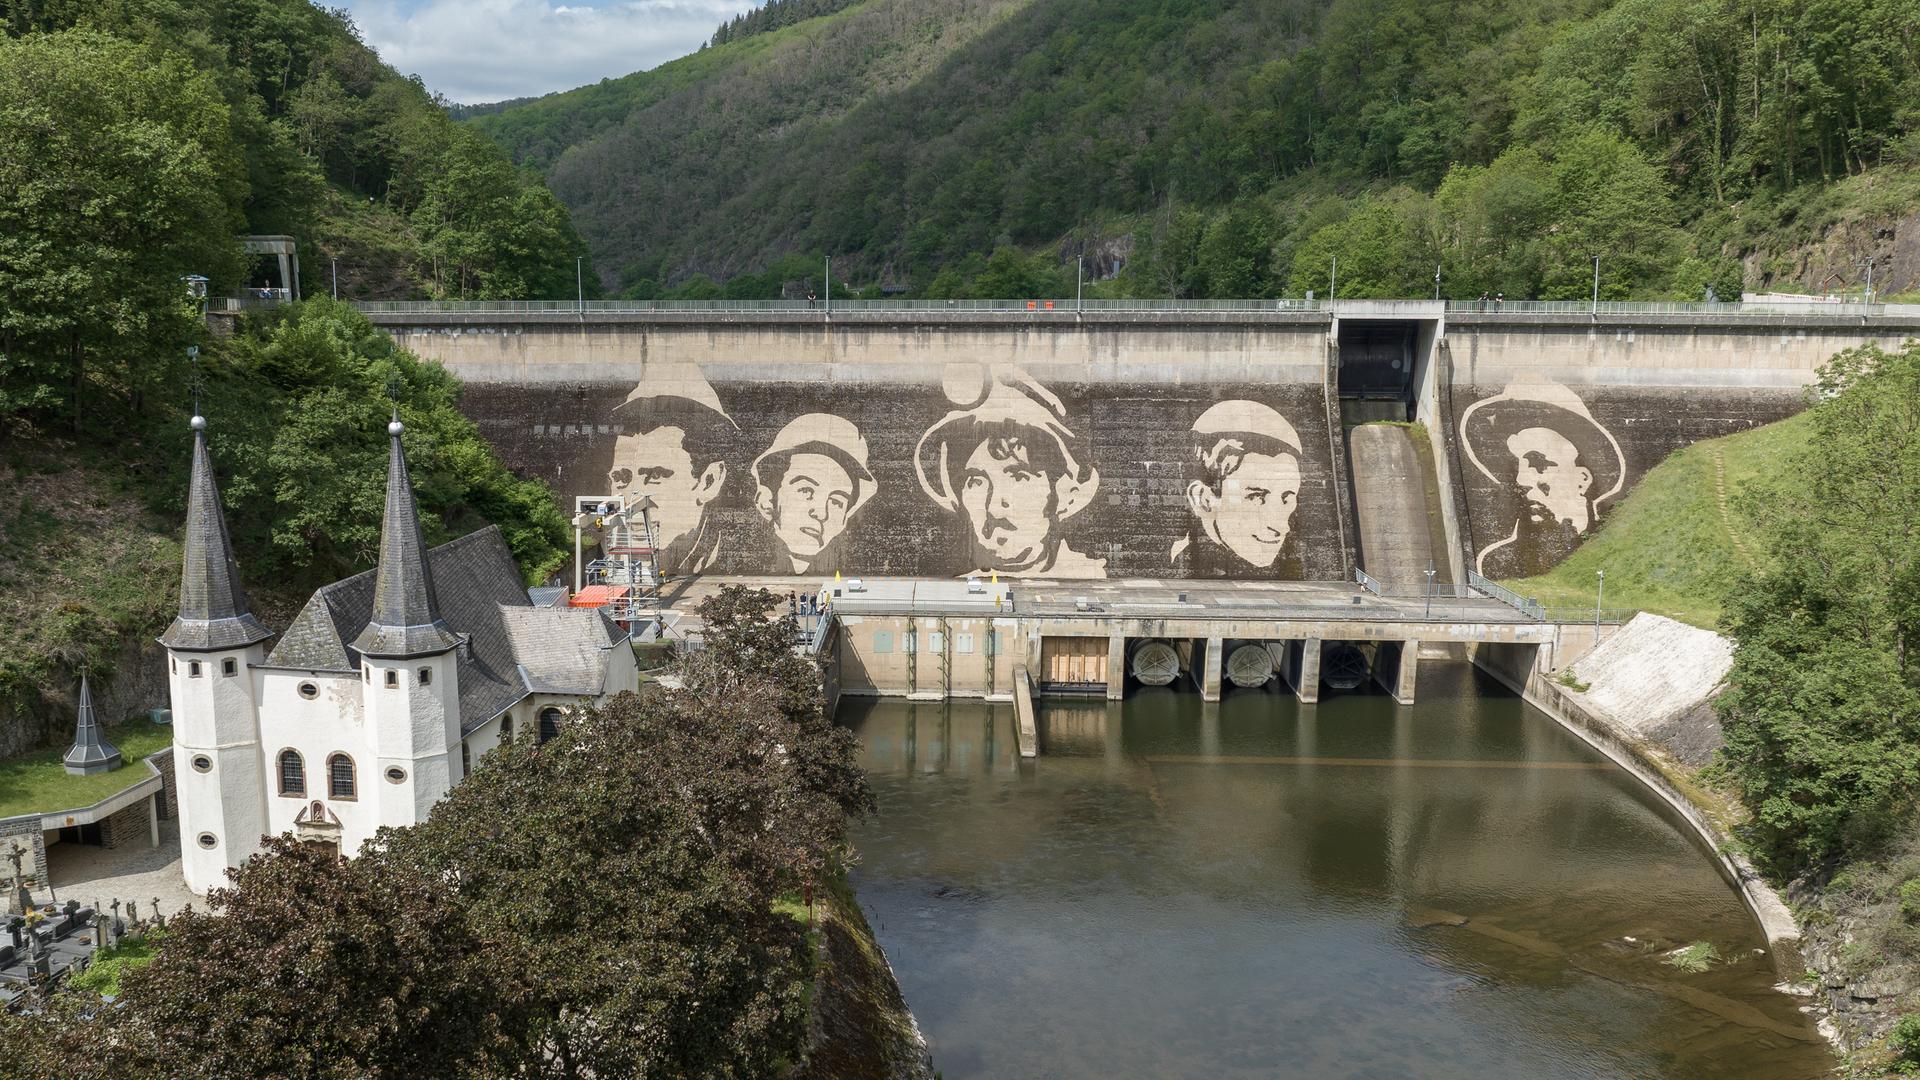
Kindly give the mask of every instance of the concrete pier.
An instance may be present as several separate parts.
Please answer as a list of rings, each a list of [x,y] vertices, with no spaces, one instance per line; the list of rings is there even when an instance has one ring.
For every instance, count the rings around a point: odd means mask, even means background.
[[[1319,694],[1322,641],[1317,637],[1307,639],[1301,643],[1298,666],[1294,673],[1293,685],[1299,701],[1304,704],[1317,704]]]
[[[1223,663],[1224,639],[1219,636],[1211,636],[1204,640],[1204,658],[1200,667],[1202,700],[1208,702],[1217,702],[1221,698]]]

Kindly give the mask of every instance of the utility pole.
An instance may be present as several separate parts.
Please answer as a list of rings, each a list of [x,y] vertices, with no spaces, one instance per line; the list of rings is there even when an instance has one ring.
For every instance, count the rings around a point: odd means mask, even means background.
[[[576,256],[576,265],[577,313],[583,313],[584,307],[583,262],[583,256]]]
[[[1592,313],[1597,315],[1598,295],[1600,283],[1600,257],[1596,255],[1593,260],[1594,266],[1592,300]]]
[[[1596,604],[1594,622],[1595,641],[1597,644],[1601,617],[1601,609],[1604,592],[1604,568],[1597,571],[1598,585],[1596,596]]]

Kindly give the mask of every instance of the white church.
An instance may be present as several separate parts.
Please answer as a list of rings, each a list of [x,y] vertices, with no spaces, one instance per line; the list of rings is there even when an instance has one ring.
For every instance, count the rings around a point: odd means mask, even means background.
[[[425,546],[397,419],[389,426],[391,448],[378,567],[317,590],[279,641],[252,613],[238,574],[209,455],[203,417],[196,417],[179,615],[160,639],[168,654],[184,877],[197,894],[226,883],[225,872],[256,853],[264,836],[287,833],[352,854],[382,826],[415,824],[504,737],[546,739],[574,707],[637,688],[637,665],[625,633],[598,609],[536,606],[497,527],[490,527],[429,550]]]

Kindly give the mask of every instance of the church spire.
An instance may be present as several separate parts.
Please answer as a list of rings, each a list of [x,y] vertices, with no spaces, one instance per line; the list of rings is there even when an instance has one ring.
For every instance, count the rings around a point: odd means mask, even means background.
[[[171,650],[208,652],[242,648],[272,637],[271,632],[252,614],[232,553],[232,547],[208,451],[205,418],[197,414],[190,420],[194,435],[179,614],[159,640]]]
[[[388,484],[371,620],[353,643],[353,647],[366,657],[393,659],[417,657],[446,652],[461,640],[447,625],[439,613],[416,504],[401,439],[403,426],[396,416],[389,426],[390,444]]]
[[[77,721],[74,742],[62,759],[67,772],[75,774],[92,774],[110,770],[120,765],[122,754],[101,734],[96,718],[87,677],[83,674],[79,697]]]

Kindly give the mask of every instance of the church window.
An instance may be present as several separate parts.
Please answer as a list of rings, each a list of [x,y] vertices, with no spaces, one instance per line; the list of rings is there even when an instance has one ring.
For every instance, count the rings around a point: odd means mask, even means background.
[[[429,667],[423,667],[418,669],[417,674],[419,685],[426,686],[431,684],[432,676],[432,669]]]
[[[198,660],[189,662],[189,677],[196,678],[201,677],[201,664]]]
[[[226,658],[222,660],[222,672],[223,676],[231,677],[237,675],[237,662],[231,658]]]
[[[217,838],[213,833],[207,832],[203,832],[197,836],[197,842],[202,848],[210,850],[216,847],[218,843]]]
[[[354,763],[350,757],[343,753],[336,753],[328,759],[329,798],[349,800],[356,798],[356,783]]]
[[[286,749],[281,752],[278,759],[279,779],[279,794],[283,796],[303,797],[306,793],[303,758],[296,750]]]
[[[385,686],[389,688],[396,688],[399,684],[399,674],[397,670],[390,669],[385,672]]]
[[[206,755],[196,755],[191,760],[191,764],[195,771],[206,773],[211,771],[212,767],[212,759]]]
[[[390,783],[399,784],[405,782],[407,775],[404,769],[396,766],[385,769],[385,777]]]
[[[539,741],[543,744],[547,741],[558,736],[559,732],[559,724],[562,714],[560,709],[551,707],[542,710],[539,714]]]
[[[472,770],[472,761],[470,745],[463,740],[461,747],[461,763],[462,767],[461,774],[462,779],[471,774]]]
[[[300,683],[297,689],[300,696],[305,699],[312,700],[317,698],[319,692],[316,684],[309,681]]]
[[[501,735],[503,739],[512,739],[514,735],[514,717],[510,711],[502,716],[501,721]]]

